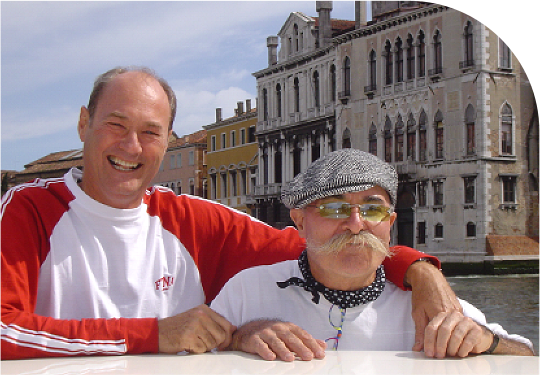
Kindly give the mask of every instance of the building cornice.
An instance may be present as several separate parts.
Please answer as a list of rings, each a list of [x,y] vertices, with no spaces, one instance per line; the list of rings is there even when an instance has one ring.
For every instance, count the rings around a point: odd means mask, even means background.
[[[203,129],[207,130],[211,130],[219,128],[223,126],[234,124],[241,122],[246,121],[252,118],[256,118],[257,116],[257,111],[253,111],[249,113],[245,113],[239,116],[228,118],[218,122],[203,126]]]
[[[371,25],[366,26],[332,38],[332,45],[310,52],[271,66],[251,74],[257,79],[275,73],[277,73],[306,64],[313,59],[318,58],[327,54],[337,46],[357,38],[369,36],[403,24],[446,11],[452,9],[447,6],[435,4],[406,13]]]

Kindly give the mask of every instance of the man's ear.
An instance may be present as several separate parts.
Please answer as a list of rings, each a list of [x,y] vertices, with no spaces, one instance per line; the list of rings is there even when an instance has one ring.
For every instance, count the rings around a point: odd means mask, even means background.
[[[84,143],[86,129],[89,125],[90,118],[89,117],[89,112],[87,108],[83,106],[82,105],[80,112],[79,120],[77,128],[80,140]]]
[[[391,227],[394,223],[397,217],[397,213],[396,212],[392,212],[390,215],[390,225]]]
[[[291,209],[290,212],[290,216],[293,221],[295,224],[301,236],[303,235],[304,227],[304,223],[303,225],[304,219],[304,213],[303,209]]]

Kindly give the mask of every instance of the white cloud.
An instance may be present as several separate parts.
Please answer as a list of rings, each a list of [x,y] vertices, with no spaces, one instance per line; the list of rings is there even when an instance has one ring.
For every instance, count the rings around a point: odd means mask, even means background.
[[[79,109],[64,107],[57,107],[42,115],[33,117],[21,112],[11,112],[2,114],[2,134],[1,132],[2,141],[14,141],[24,139],[35,139],[44,136],[70,130],[76,129],[77,123],[79,116]]]
[[[232,117],[238,101],[252,100],[252,107],[255,107],[255,102],[251,94],[240,88],[236,87],[230,87],[217,92],[203,91],[190,91],[175,88],[178,102],[177,115],[174,125],[175,132],[180,136],[192,133],[202,129],[202,126],[211,124],[215,122],[215,108],[222,108],[222,118]]]

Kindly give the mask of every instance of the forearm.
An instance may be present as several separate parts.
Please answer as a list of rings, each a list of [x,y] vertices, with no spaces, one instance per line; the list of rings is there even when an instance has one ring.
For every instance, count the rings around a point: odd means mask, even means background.
[[[157,320],[153,318],[129,319],[98,319],[62,320],[44,317],[22,312],[7,312],[2,310],[2,359],[17,359],[43,357],[76,356],[81,355],[118,355],[132,353],[158,352]]]
[[[534,352],[529,346],[524,343],[514,340],[506,338],[499,337],[499,341],[496,347],[491,354],[511,355],[524,356],[533,356]]]
[[[440,267],[440,263],[437,258],[416,250],[412,248],[404,246],[395,246],[390,248],[393,255],[383,262],[387,278],[400,288],[406,290],[411,287],[404,283],[412,272],[409,272],[412,266],[418,263],[426,263],[424,262],[416,262],[423,258],[427,259],[437,267]]]
[[[435,264],[431,258],[422,257],[413,261],[407,269],[404,275],[403,283],[404,287],[412,290],[415,284],[417,286],[423,284],[427,280],[432,280],[440,282],[443,281],[446,283],[446,279],[440,270],[438,264]]]

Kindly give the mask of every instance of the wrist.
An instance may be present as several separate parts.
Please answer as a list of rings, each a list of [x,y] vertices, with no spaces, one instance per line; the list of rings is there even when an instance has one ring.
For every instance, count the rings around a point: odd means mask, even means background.
[[[482,354],[492,354],[496,349],[499,343],[500,337],[496,333],[492,332],[491,333],[493,337],[492,342],[490,346],[486,351],[482,352]]]

